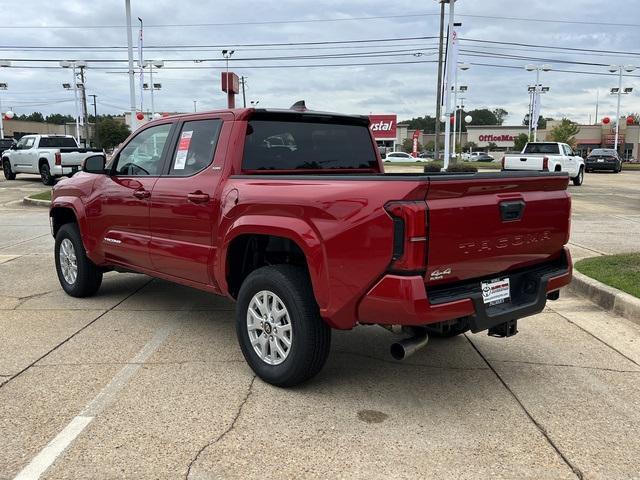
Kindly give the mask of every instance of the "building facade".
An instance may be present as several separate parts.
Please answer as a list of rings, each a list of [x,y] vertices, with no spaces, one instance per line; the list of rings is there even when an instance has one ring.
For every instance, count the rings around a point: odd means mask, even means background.
[[[462,132],[462,137],[458,137],[457,144],[465,145],[469,142],[475,143],[478,150],[489,150],[495,152],[513,151],[514,143],[518,135],[528,133],[528,128],[524,126],[492,125],[475,126],[469,125],[466,132]],[[576,141],[575,149],[581,156],[586,157],[594,148],[613,148],[615,141],[615,126],[600,124],[596,125],[579,125],[580,131],[575,135]],[[619,133],[618,150],[625,159],[640,159],[640,125],[621,123]],[[406,138],[412,138],[414,130],[409,129],[408,125],[400,123],[397,127],[397,137],[396,144],[398,148]],[[548,121],[545,129],[539,129],[537,135],[538,141],[546,141],[550,131],[560,121]],[[420,137],[420,143],[424,146],[435,139],[435,135],[422,133]],[[440,135],[440,145],[444,144],[444,136]]]

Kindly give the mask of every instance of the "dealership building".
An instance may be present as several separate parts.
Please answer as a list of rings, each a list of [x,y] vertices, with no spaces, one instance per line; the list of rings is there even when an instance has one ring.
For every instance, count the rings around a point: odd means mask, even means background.
[[[513,150],[515,138],[521,133],[528,134],[528,128],[524,126],[491,125],[475,126],[469,125],[466,132],[462,132],[461,140],[462,146],[469,142],[474,142],[479,150],[489,150],[490,144],[494,144],[490,150],[494,152],[503,152]],[[576,150],[580,156],[586,156],[593,148],[613,148],[615,140],[615,126],[599,124],[597,125],[578,125],[580,129],[576,136]],[[640,124],[627,125],[623,120],[620,125],[619,138],[619,150],[625,159],[640,159]],[[408,128],[407,124],[399,123],[396,128],[397,132],[396,145],[399,150],[404,139],[413,137],[414,130]],[[546,129],[538,129],[537,141],[545,141],[550,131],[559,121],[547,121]],[[435,135],[422,133],[419,141],[424,146],[429,142],[435,140]],[[445,136],[441,135],[441,146]]]

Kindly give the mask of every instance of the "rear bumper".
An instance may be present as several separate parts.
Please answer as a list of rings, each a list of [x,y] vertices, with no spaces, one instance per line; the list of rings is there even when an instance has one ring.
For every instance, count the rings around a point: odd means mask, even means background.
[[[559,259],[548,263],[491,277],[509,276],[511,284],[511,302],[490,306],[484,304],[480,287],[480,279],[427,291],[422,276],[408,276],[386,275],[365,295],[358,308],[358,322],[363,323],[410,325],[414,326],[427,325],[468,316],[471,331],[476,332],[484,330],[508,321],[536,314],[543,310],[546,304],[548,293],[556,291],[571,282],[572,266],[570,252],[565,246]]]
[[[80,166],[71,166],[51,165],[51,174],[57,177],[76,173],[80,170]]]
[[[584,167],[590,170],[613,170],[618,168],[618,163],[616,162],[586,162]]]

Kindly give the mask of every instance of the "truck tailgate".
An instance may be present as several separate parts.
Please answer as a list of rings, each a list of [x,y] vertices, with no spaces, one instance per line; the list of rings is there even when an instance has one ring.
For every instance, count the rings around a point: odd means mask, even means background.
[[[63,167],[67,167],[80,166],[85,158],[91,155],[91,153],[71,152],[65,152],[63,151],[60,153],[61,157],[61,164]]]
[[[543,171],[544,167],[543,161],[544,159],[544,155],[539,155],[524,154],[520,155],[509,155],[504,157],[504,170],[520,170]]]
[[[428,220],[428,268],[424,279],[427,284],[434,285],[483,277],[543,262],[559,254],[569,235],[571,199],[567,191],[568,177],[556,174],[530,176],[501,174],[501,177],[477,177],[471,181],[463,176],[456,178],[432,178],[427,192]]]

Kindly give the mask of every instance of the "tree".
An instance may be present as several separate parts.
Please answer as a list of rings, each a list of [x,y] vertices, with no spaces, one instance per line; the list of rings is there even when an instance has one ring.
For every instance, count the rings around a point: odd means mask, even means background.
[[[422,117],[413,118],[409,120],[401,123],[407,123],[410,130],[421,130],[427,133],[435,133],[435,118],[427,115]]]
[[[574,122],[564,117],[556,126],[552,128],[547,138],[552,141],[565,143],[569,144],[573,148],[575,148],[576,141],[575,136],[580,131],[580,127]]]
[[[477,142],[469,141],[465,143],[464,147],[464,151],[473,151],[478,149],[478,145],[475,143]]]
[[[427,142],[424,147],[426,151],[433,151],[435,148],[435,144],[434,140],[431,140]]]
[[[487,148],[489,151],[493,151],[497,150],[498,146],[495,142],[489,142]]]
[[[524,147],[529,140],[529,135],[525,133],[521,133],[515,138],[514,143],[514,150],[518,151],[522,151]]]
[[[508,115],[508,111],[502,108],[496,108],[491,112],[495,115],[497,122],[498,125],[503,125],[504,121]]]
[[[45,120],[48,123],[62,125],[66,123],[71,123],[75,122],[75,120],[73,116],[69,115],[64,115],[57,113],[55,114],[51,114],[46,117]]]
[[[124,141],[130,134],[130,128],[124,123],[117,120],[110,116],[106,116],[99,119],[97,125],[97,129],[100,142],[99,147],[109,149],[118,145]]]
[[[493,111],[486,108],[481,109],[475,109],[465,113],[472,116],[472,120],[468,125],[495,125],[499,124],[496,116]]]
[[[403,151],[407,153],[412,153],[413,151],[413,139],[411,138],[405,138],[402,143],[402,151]],[[417,151],[420,152],[422,151],[422,145],[418,141],[417,147]]]
[[[546,129],[548,121],[552,121],[554,119],[550,117],[547,117],[539,116],[538,123],[538,129]],[[524,126],[528,126],[529,124],[529,116],[527,113],[523,119],[522,125]]]

